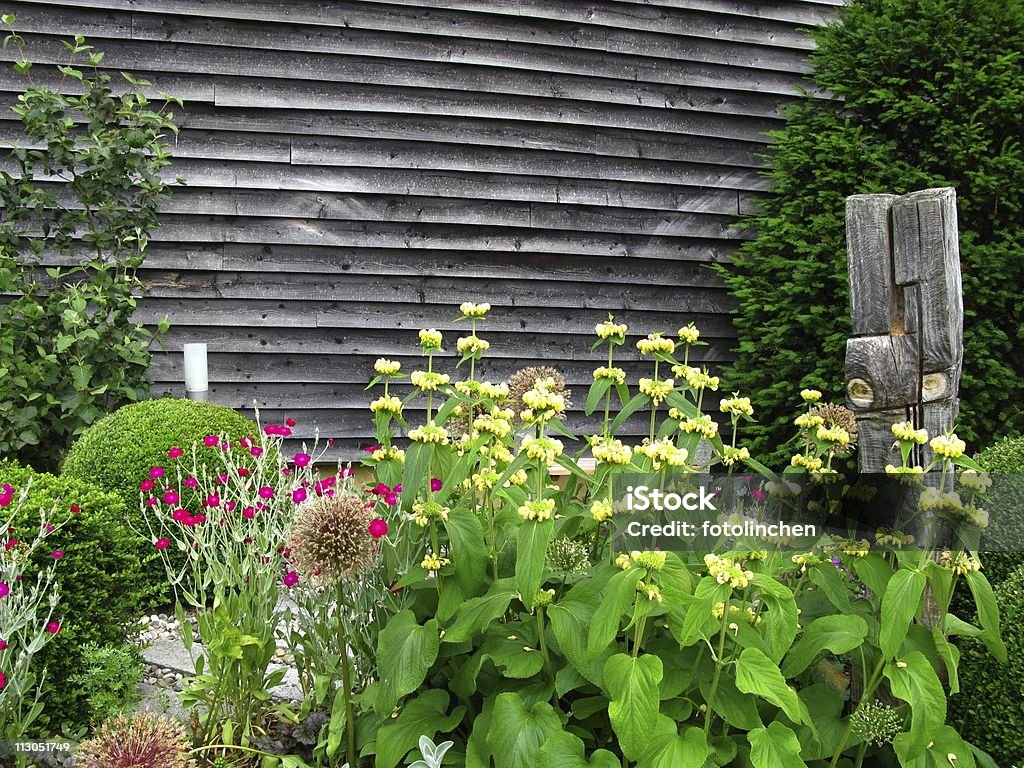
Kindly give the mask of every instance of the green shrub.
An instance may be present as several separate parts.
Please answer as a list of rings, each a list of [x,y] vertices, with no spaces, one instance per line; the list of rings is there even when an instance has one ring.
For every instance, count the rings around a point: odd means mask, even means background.
[[[85,691],[71,682],[72,676],[88,667],[91,660],[85,657],[86,645],[123,645],[127,636],[126,622],[133,620],[144,593],[139,573],[137,539],[125,524],[125,510],[121,499],[87,482],[35,472],[9,461],[0,462],[0,483],[8,483],[19,491],[31,483],[28,498],[15,519],[13,536],[39,529],[39,510],[55,509],[57,522],[69,515],[68,522],[52,534],[46,546],[33,554],[33,564],[39,570],[53,563],[53,551],[61,552],[56,574],[60,597],[58,612],[62,617],[59,631],[40,653],[39,663],[47,668],[43,699],[45,706],[43,718],[36,723],[43,734],[56,735],[65,721],[77,727],[89,725]]]
[[[90,725],[96,725],[119,714],[129,713],[141,697],[138,686],[143,674],[142,663],[135,649],[122,645],[99,646],[95,643],[89,643],[82,647],[83,669],[71,677],[70,682],[80,689],[86,698]]]
[[[1024,758],[1024,712],[1020,700],[1024,685],[1024,566],[1019,566],[994,590],[1001,615],[1002,635],[1008,651],[1008,664],[995,664],[980,642],[970,640],[962,643],[962,656],[960,669],[961,693],[950,699],[951,713],[949,719],[967,739],[992,755],[1000,765],[1019,764]]]
[[[147,478],[151,467],[168,465],[168,451],[175,446],[187,452],[194,443],[201,444],[206,435],[227,435],[232,441],[257,434],[258,425],[228,407],[184,399],[161,398],[127,405],[95,423],[73,445],[62,467],[62,475],[92,483],[119,496],[128,511],[130,526],[139,533],[146,530],[140,510],[140,482]],[[142,608],[170,601],[170,590],[164,567],[147,536],[142,541],[136,536],[136,547],[143,565],[143,576],[150,599]],[[182,493],[181,506],[198,510],[198,498]]]
[[[834,93],[838,101],[808,98],[791,111],[786,128],[776,133],[768,165],[775,192],[746,223],[759,232],[721,272],[738,305],[735,323],[739,339],[737,360],[727,374],[731,387],[757,394],[759,423],[751,430],[749,448],[763,458],[786,459],[787,405],[802,387],[841,392],[849,319],[844,217],[846,195],[882,192],[901,194],[933,186],[952,185],[957,189],[965,310],[965,347],[960,436],[983,444],[995,434],[1019,433],[1024,423],[1024,307],[1018,295],[1024,276],[1024,152],[1019,119],[1024,102],[1024,3],[1014,0],[856,0],[840,10],[841,22],[815,32],[819,48],[812,58],[814,83]]]

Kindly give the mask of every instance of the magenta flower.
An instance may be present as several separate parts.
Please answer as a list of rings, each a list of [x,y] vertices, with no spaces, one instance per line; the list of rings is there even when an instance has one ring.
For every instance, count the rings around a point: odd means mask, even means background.
[[[394,493],[401,493],[402,491],[402,485],[403,484],[399,483],[392,489]]]
[[[258,446],[254,446],[250,448],[250,454],[254,457],[260,457],[263,453],[263,449]]]
[[[172,514],[172,519],[178,522],[182,522],[190,516],[190,512],[183,508],[179,508],[174,510]]]
[[[159,466],[155,466],[150,468],[149,473],[150,478],[154,479],[158,479],[163,477],[165,473],[164,467]]]
[[[55,634],[59,632],[61,625],[58,621],[50,621],[46,626],[46,632],[51,634]]]
[[[56,530],[55,526],[51,525],[52,524],[47,523],[44,527],[46,533],[49,533],[55,530]]]
[[[174,459],[179,457],[183,455],[184,451],[179,447],[173,447],[168,451],[167,455],[169,459]]]
[[[384,502],[389,505],[393,506],[397,504],[399,499],[397,494],[393,492],[389,492],[383,496]]]
[[[245,467],[241,467],[237,469],[237,473],[239,477],[248,477],[250,474],[250,470]]]
[[[191,476],[186,478],[183,482],[184,487],[194,488],[198,486],[198,480],[194,477]]]
[[[351,466],[347,466],[341,469],[338,476],[342,478],[350,477],[354,475],[354,470]]]
[[[253,506],[248,506],[243,509],[242,513],[243,517],[250,520],[254,518],[255,514],[255,510]]]
[[[62,551],[56,550],[51,553],[51,554],[54,559],[62,559],[65,555],[66,554]]]
[[[365,452],[371,454],[381,449],[381,445],[370,445],[372,446],[367,446],[362,449]]]
[[[332,447],[333,446],[335,442],[335,438],[331,437],[327,439],[326,443],[328,447]]]
[[[296,426],[296,422],[293,418],[289,417],[285,419],[285,423],[288,427],[292,427]]]
[[[253,444],[253,439],[247,436],[239,439],[239,445],[244,448],[250,448]]]
[[[6,686],[7,680],[5,674],[2,672],[0,672],[0,690],[1,690]]]
[[[10,593],[10,589],[7,583],[3,582],[0,582],[0,598],[6,597]]]
[[[369,523],[369,533],[375,539],[379,539],[388,534],[388,526],[386,521],[377,517]]]
[[[173,491],[166,491],[163,495],[163,500],[165,504],[169,505],[173,505],[178,504],[180,499],[179,494]]]
[[[81,508],[76,504],[71,504],[70,507],[70,511],[74,514],[78,514],[81,512]]]
[[[299,488],[292,492],[292,499],[296,504],[301,503],[307,499],[307,493],[305,488]]]
[[[204,436],[204,445],[208,447],[216,446],[220,442],[220,438],[216,435],[211,435]]]
[[[8,644],[6,640],[0,639],[0,651],[6,650],[8,648]]]
[[[299,579],[297,572],[293,571],[288,571],[283,579],[284,586],[291,587],[298,583]]]
[[[154,547],[158,550],[163,550],[167,548],[170,543],[168,539],[164,538],[158,538],[154,544]]]
[[[378,482],[377,485],[369,492],[378,495],[383,495],[391,492],[391,488],[383,483]]]
[[[442,481],[437,478],[432,478],[430,482],[430,487],[432,492],[436,492],[441,490],[443,485]]]
[[[5,542],[4,547],[5,551],[9,551],[18,545],[19,541],[16,539],[11,539]]]
[[[296,453],[293,458],[294,464],[298,467],[304,467],[308,465],[311,460],[311,456],[305,453]]]
[[[144,491],[148,491],[152,490],[155,484],[152,479],[144,479],[139,485],[140,490]]]
[[[275,489],[273,487],[265,486],[259,489],[258,494],[261,498],[265,499],[269,499],[273,497],[275,493]]]
[[[751,495],[756,501],[760,502],[765,500],[765,496],[764,492],[759,489],[752,489]]]
[[[4,489],[0,494],[0,507],[6,507],[10,505],[13,499],[13,493]]]
[[[220,505],[220,496],[216,494],[212,494],[208,495],[204,503],[208,507],[216,507]]]

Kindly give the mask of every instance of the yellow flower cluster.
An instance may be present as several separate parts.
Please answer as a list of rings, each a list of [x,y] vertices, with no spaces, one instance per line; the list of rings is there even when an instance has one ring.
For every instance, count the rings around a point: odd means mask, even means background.
[[[414,371],[410,376],[411,383],[423,391],[436,391],[440,386],[447,385],[450,380],[449,374],[421,371]]]
[[[821,416],[807,412],[804,412],[797,417],[794,421],[795,426],[801,429],[810,429],[824,425],[824,420]]]
[[[988,510],[978,507],[968,507],[965,513],[966,520],[971,524],[981,528],[988,528],[990,520]]]
[[[506,464],[511,462],[513,458],[511,451],[504,445],[498,444],[491,446],[484,445],[480,447],[479,451],[482,456],[490,458],[492,462],[501,462]]]
[[[499,473],[493,470],[490,470],[472,474],[471,478],[472,486],[479,492],[483,493],[489,490],[495,486],[500,478]]]
[[[626,373],[623,368],[602,366],[594,370],[593,377],[595,380],[608,379],[617,384],[621,384],[625,383],[626,377]]]
[[[912,442],[921,445],[925,444],[929,438],[926,429],[915,429],[912,422],[908,421],[904,421],[892,425],[891,430],[898,440],[906,442]]]
[[[371,412],[376,413],[379,411],[383,411],[394,414],[401,414],[403,407],[402,402],[398,397],[391,395],[383,396],[374,401],[370,405]]]
[[[441,349],[443,338],[441,333],[435,329],[424,329],[419,331],[419,338],[421,346],[424,352],[432,351]]]
[[[750,456],[749,450],[745,447],[724,446],[721,458],[723,465],[727,466],[731,466],[738,462],[748,460]]]
[[[960,575],[981,570],[981,562],[975,557],[962,552],[957,552],[955,556],[950,550],[946,550],[941,553],[938,561],[940,566],[955,573]]]
[[[966,449],[966,443],[962,440],[953,432],[948,435],[943,435],[937,436],[931,440],[929,444],[932,450],[937,455],[947,459],[955,459],[961,457]]]
[[[794,454],[791,459],[791,466],[796,467],[801,467],[813,472],[821,469],[823,463],[820,458],[812,457],[801,454]]]
[[[392,376],[400,372],[401,366],[401,362],[380,358],[375,361],[374,368],[375,372],[381,375],[388,376]]]
[[[658,586],[653,584],[648,584],[643,581],[638,581],[636,587],[637,592],[646,596],[648,600],[653,602],[662,603],[664,598],[663,597]]]
[[[692,344],[696,343],[700,336],[700,332],[691,321],[691,323],[679,329],[677,334],[680,340],[681,341],[686,344]]]
[[[685,379],[689,387],[696,390],[709,389],[716,392],[720,383],[719,377],[715,376],[710,376],[706,369],[702,369],[687,365],[672,365],[672,371],[674,376]]]
[[[987,491],[992,485],[992,480],[987,474],[978,472],[972,469],[967,469],[962,472],[959,478],[959,484],[963,487],[976,492],[983,493]]]
[[[415,428],[409,432],[409,439],[415,442],[427,443],[448,444],[449,440],[449,434],[448,430],[431,422],[420,427]]]
[[[500,439],[504,438],[512,432],[513,428],[511,422],[513,415],[511,410],[505,409],[493,408],[490,414],[481,416],[477,418],[473,421],[473,429],[478,432],[491,434]]]
[[[705,564],[708,568],[709,574],[720,584],[728,583],[734,588],[746,588],[753,577],[753,573],[745,570],[730,557],[720,557],[710,552],[704,558]]]
[[[641,378],[638,383],[640,392],[650,397],[655,405],[659,405],[674,390],[674,380],[670,379],[660,381],[655,379]]]
[[[598,461],[605,463],[619,465],[628,465],[631,460],[632,452],[630,447],[624,444],[620,440],[609,437],[591,436],[589,440],[594,458]]]
[[[773,481],[768,481],[765,485],[765,489],[769,494],[778,498],[794,498],[800,494],[800,486],[791,481],[782,481],[777,483]]]
[[[652,442],[646,437],[643,443],[635,448],[634,452],[652,459],[657,470],[662,463],[672,467],[682,468],[687,466],[688,453],[686,449],[677,447],[667,437],[658,439]]]
[[[616,565],[623,570],[628,570],[632,568],[632,563],[629,555],[625,553],[622,553],[616,558],[615,563]]]
[[[730,618],[739,618],[741,615],[747,623],[754,625],[760,624],[763,620],[756,612],[752,606],[747,606],[744,610],[735,605],[729,605]],[[723,618],[725,611],[725,606],[724,602],[718,602],[712,609],[712,614],[718,621]]]
[[[490,347],[489,342],[475,335],[464,337],[460,337],[457,341],[457,351],[463,354],[478,355]]]
[[[428,502],[418,502],[414,503],[412,508],[413,516],[413,520],[419,527],[425,527],[429,524],[431,520],[438,519],[447,522],[450,509],[434,501]]]
[[[913,544],[915,540],[914,536],[907,534],[903,534],[902,531],[891,531],[884,527],[877,530],[875,538],[876,546],[898,548]]]
[[[870,548],[870,543],[865,538],[858,541],[847,541],[840,543],[839,548],[843,553],[853,557],[864,558],[869,554]]]
[[[521,449],[526,452],[529,458],[540,461],[547,465],[554,463],[555,459],[562,454],[564,446],[561,441],[548,437],[536,438],[532,436],[526,436],[522,441]]]
[[[680,425],[679,430],[686,433],[697,433],[708,439],[713,438],[718,432],[718,424],[707,414],[702,414],[695,418],[685,418]],[[683,416],[681,412],[672,413],[673,408],[670,412],[670,417]]]
[[[519,469],[510,476],[505,486],[522,486],[527,482],[528,476],[525,470]]]
[[[832,484],[839,480],[840,476],[837,470],[827,467],[823,467],[810,472],[812,482],[821,485]]]
[[[901,481],[908,481],[911,483],[918,483],[925,473],[923,467],[917,465],[908,467],[904,466],[897,467],[889,463],[885,469],[886,475],[894,476]]]
[[[623,341],[628,327],[624,324],[615,324],[612,319],[607,320],[595,326],[595,332],[601,340],[615,340],[621,342]]]
[[[675,341],[665,338],[659,333],[650,333],[646,339],[642,339],[637,342],[637,348],[642,354],[647,355],[653,354],[657,352],[672,354],[675,350]]]
[[[734,416],[744,415],[750,417],[753,413],[753,409],[750,398],[746,397],[740,397],[735,395],[730,398],[725,398],[721,400],[719,407],[721,412],[730,414]]]
[[[483,318],[491,308],[490,303],[483,303],[477,304],[470,302],[465,302],[460,305],[460,311],[463,316],[467,318]]]
[[[804,553],[800,554],[796,554],[791,557],[791,562],[799,567],[801,573],[806,572],[807,568],[820,564],[822,560],[821,556],[813,553]]]
[[[606,499],[600,499],[593,502],[590,509],[591,514],[594,520],[599,523],[604,522],[611,518],[614,514],[614,509],[610,500]]]
[[[639,551],[635,550],[630,553],[630,560],[640,567],[655,572],[663,570],[667,559],[667,553],[662,551],[651,550]]]
[[[934,487],[929,487],[924,489],[920,495],[919,502],[921,509],[928,510],[932,510],[947,509],[953,511],[962,511],[963,507],[962,501],[959,495],[954,492],[947,492],[945,493]]]
[[[848,431],[837,425],[830,428],[822,426],[818,426],[815,433],[815,440],[819,443],[831,443],[840,446],[845,446],[849,444],[850,438]]]
[[[394,446],[389,446],[384,448],[379,448],[371,454],[371,460],[378,462],[388,460],[404,461],[405,455],[405,451]]]
[[[450,564],[450,560],[447,558],[442,558],[434,554],[429,554],[424,557],[420,564],[422,568],[428,571],[437,571]]]
[[[803,400],[808,403],[813,403],[818,401],[822,398],[822,393],[815,389],[802,389],[800,395]]]
[[[509,395],[509,387],[505,382],[494,384],[488,381],[479,382],[479,391],[482,396],[495,400],[507,399]]]
[[[565,411],[565,401],[564,396],[550,390],[554,385],[553,379],[540,380],[535,387],[523,394],[523,401],[534,413],[549,411],[557,414]]]
[[[542,500],[528,501],[518,508],[518,514],[525,520],[539,522],[543,522],[550,519],[553,515],[555,504],[554,499],[540,499]]]

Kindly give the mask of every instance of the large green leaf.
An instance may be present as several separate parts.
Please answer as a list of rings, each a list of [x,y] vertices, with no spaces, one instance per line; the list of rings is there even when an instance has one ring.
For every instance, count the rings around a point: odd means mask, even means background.
[[[638,763],[637,768],[700,768],[705,764],[710,752],[703,729],[696,727],[687,727],[682,735],[678,734],[676,723],[663,715],[658,715],[656,727],[649,737],[645,755]]]
[[[755,574],[750,584],[758,590],[760,599],[768,610],[763,623],[765,635],[770,649],[769,657],[777,664],[791,647],[796,636],[799,619],[792,589],[763,574]]]
[[[804,631],[799,641],[786,656],[782,668],[783,677],[791,678],[801,674],[816,658],[822,651],[827,650],[837,654],[849,652],[862,644],[868,633],[868,625],[862,617],[851,615],[831,615],[815,619]]]
[[[611,379],[603,378],[594,380],[590,387],[584,408],[586,416],[589,416],[593,413],[597,405],[610,389],[613,383]]]
[[[743,730],[750,730],[761,726],[762,722],[757,710],[756,699],[739,691],[729,670],[723,670],[715,694],[714,707],[715,713],[728,723],[736,728]],[[710,697],[711,679],[703,679],[700,684],[700,692],[706,702]]]
[[[593,622],[590,628],[587,646],[587,654],[593,658],[601,654],[614,639],[618,633],[621,618],[633,604],[636,597],[636,584],[643,578],[644,570],[637,567],[615,573],[609,580],[603,591],[600,604],[593,616]]]
[[[889,581],[882,599],[881,607],[880,646],[884,656],[891,658],[897,655],[907,635],[910,625],[920,606],[926,582],[926,575],[921,571],[902,569],[895,573]]]
[[[433,455],[434,444],[430,443],[421,443],[413,442],[407,450],[403,465],[401,503],[401,508],[405,511],[409,512],[417,495],[422,489],[425,482]]]
[[[824,759],[833,755],[844,735],[847,723],[841,718],[845,702],[842,695],[830,686],[820,683],[816,683],[800,690],[798,695],[810,714],[814,729],[801,725],[796,729],[801,745],[801,753],[804,760]]]
[[[414,749],[423,735],[433,738],[439,733],[449,733],[460,723],[465,712],[465,706],[459,706],[450,714],[446,713],[449,702],[449,695],[441,689],[429,689],[407,702],[400,712],[397,718],[388,718],[377,732],[375,768],[394,768],[410,750]]]
[[[458,643],[468,641],[485,630],[491,623],[504,615],[514,595],[514,584],[512,579],[503,579],[493,583],[486,595],[465,601],[455,614],[455,621],[444,633],[442,640],[446,643]]]
[[[766,728],[757,728],[746,734],[751,746],[750,760],[756,768],[798,768],[807,765],[800,756],[800,743],[795,732],[776,720]]]
[[[660,698],[658,684],[662,680],[663,666],[660,657],[650,654],[634,657],[624,654],[616,654],[605,661],[604,674],[605,684],[611,699],[608,709],[611,722],[623,754],[631,760],[637,760],[645,752],[658,715]]]
[[[524,604],[532,607],[532,602],[542,583],[547,548],[553,533],[554,521],[550,519],[542,522],[524,520],[518,528],[515,572],[516,584]]]
[[[905,733],[897,735],[893,742],[893,748],[903,768],[976,768],[979,764],[995,766],[995,762],[982,762],[984,753],[978,755],[961,737],[953,727],[944,724],[937,732],[934,737],[927,745],[924,753],[911,752],[909,746],[913,740]]]
[[[901,753],[908,759],[916,758],[923,754],[929,742],[935,739],[945,722],[947,708],[946,695],[941,682],[931,664],[923,653],[915,650],[900,660],[887,664],[883,674],[889,681],[892,694],[909,703],[911,708],[911,726],[909,732],[901,735]]]
[[[455,568],[455,579],[466,596],[477,595],[482,592],[486,584],[486,573],[489,560],[480,518],[468,509],[457,509],[450,512],[444,526],[448,534],[450,545],[449,556]]]
[[[375,708],[378,715],[384,717],[390,714],[401,697],[416,690],[422,683],[430,667],[436,659],[440,645],[438,623],[433,618],[422,626],[418,625],[412,611],[404,610],[395,615],[381,632],[378,639],[378,661],[380,676],[380,686]]]
[[[551,705],[544,701],[538,702],[528,711],[519,695],[513,692],[506,692],[498,695],[495,700],[491,727],[487,735],[487,741],[494,759],[496,768],[536,768],[539,751],[549,737],[563,729],[558,715]]]
[[[874,593],[878,595],[884,595],[893,573],[891,564],[880,554],[876,552],[871,552],[866,557],[854,559],[853,567],[861,581]]]
[[[585,584],[580,584],[570,590],[562,599],[546,608],[554,636],[561,652],[577,671],[593,684],[603,687],[603,662],[600,656],[595,659],[587,653],[587,638],[599,600],[598,594]]]
[[[998,607],[992,588],[985,575],[979,571],[966,573],[966,581],[975,601],[978,612],[979,623],[984,631],[979,637],[983,641],[990,652],[1002,663],[1007,662],[1007,649],[1000,636],[1000,624]]]
[[[591,756],[589,762],[585,756],[585,744],[577,735],[564,731],[560,731],[551,735],[541,749],[537,757],[536,768],[621,768],[621,764],[618,758],[612,753],[602,749],[595,751]]]
[[[725,601],[732,589],[728,583],[720,584],[712,576],[706,576],[698,583],[680,624],[670,621],[671,630],[682,647],[686,647],[695,643],[701,636],[702,629],[713,616],[712,612],[716,604]]]
[[[740,692],[756,695],[781,708],[794,723],[801,723],[812,725],[809,714],[794,689],[788,686],[778,666],[761,651],[755,648],[745,648],[739,657],[736,666],[736,686]]]

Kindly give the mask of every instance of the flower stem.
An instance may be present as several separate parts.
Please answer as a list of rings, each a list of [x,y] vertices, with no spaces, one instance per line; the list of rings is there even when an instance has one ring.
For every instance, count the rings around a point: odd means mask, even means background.
[[[723,603],[723,613],[717,652],[715,660],[716,665],[708,697],[705,703],[706,708],[704,730],[705,736],[709,736],[714,715],[714,705],[722,669],[724,665],[723,661],[725,640],[730,613],[728,597]]]
[[[356,767],[355,734],[352,700],[352,686],[351,673],[349,669],[347,646],[342,612],[345,607],[343,585],[339,581],[336,587],[336,603],[335,607],[338,626],[338,641],[341,667],[347,742],[346,758],[349,766]]]
[[[868,700],[872,696],[880,681],[885,664],[885,657],[881,655],[872,674],[871,678],[866,685],[861,696],[861,701]],[[836,768],[848,741],[852,733],[853,725],[853,720],[848,720],[847,726],[837,746],[830,764],[830,768]]]

